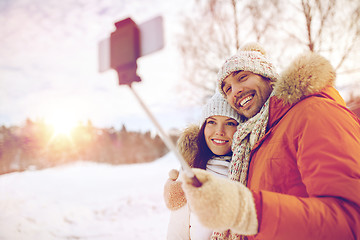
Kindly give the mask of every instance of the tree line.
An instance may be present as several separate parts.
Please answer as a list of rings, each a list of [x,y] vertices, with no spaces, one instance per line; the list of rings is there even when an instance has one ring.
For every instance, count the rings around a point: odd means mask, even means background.
[[[169,151],[159,136],[148,131],[144,133],[132,131],[128,131],[124,125],[118,130],[112,128],[97,128],[89,121],[85,124],[79,124],[68,134],[56,134],[53,128],[42,121],[33,121],[28,118],[23,126],[13,126],[7,127],[3,125],[0,128],[0,174],[2,174],[19,171],[42,169],[81,160],[113,164],[113,165],[151,162],[165,155]],[[360,97],[352,95],[346,105],[360,118]],[[169,135],[175,144],[178,138],[178,134],[174,133]]]
[[[163,156],[169,151],[159,136],[151,133],[150,131],[142,133],[140,132],[128,131],[124,125],[119,131],[113,128],[95,128],[89,120],[87,124],[78,124],[69,134],[56,134],[53,128],[42,121],[34,121],[27,119],[23,126],[0,126],[0,174],[18,171],[46,168],[79,160],[113,164],[125,164],[149,162],[153,161]],[[177,136],[171,136],[175,143]]]

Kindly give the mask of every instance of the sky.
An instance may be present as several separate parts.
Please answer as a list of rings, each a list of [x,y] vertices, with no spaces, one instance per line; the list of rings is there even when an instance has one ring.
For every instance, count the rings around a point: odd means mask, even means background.
[[[200,101],[191,102],[186,100],[186,84],[182,74],[183,69],[181,57],[177,47],[177,35],[182,33],[181,20],[183,15],[191,13],[192,1],[171,0],[18,0],[0,0],[0,126],[23,125],[28,117],[34,121],[43,120],[53,125],[85,123],[90,119],[95,127],[114,127],[119,130],[123,124],[130,130],[140,131],[157,130],[149,119],[128,87],[118,85],[118,78],[114,69],[99,73],[99,44],[110,36],[115,29],[114,23],[130,16],[139,25],[159,16],[163,17],[164,49],[142,57],[137,61],[138,67],[137,73],[143,80],[139,83],[134,83],[133,87],[155,118],[165,130],[183,128],[199,119],[201,110]],[[343,81],[337,81],[345,83],[337,86],[345,100],[347,91],[354,89],[355,84],[347,84]],[[349,81],[355,81],[350,76]]]
[[[166,235],[170,212],[166,207],[163,198],[163,187],[170,169],[180,167],[174,155],[170,153],[155,161],[150,163],[117,166],[87,162],[77,162],[43,170],[8,173],[0,176],[0,240],[58,240],[65,239],[100,240],[115,240],[124,239],[151,240],[166,239]]]
[[[115,28],[114,23],[130,16],[138,25],[159,16],[163,17],[164,48],[158,51],[138,59],[138,74],[143,82],[133,84],[134,89],[155,117],[165,129],[180,128],[196,120],[199,115],[199,107],[185,102],[181,93],[181,65],[180,56],[176,46],[176,34],[181,32],[179,18],[189,7],[189,1],[173,0],[68,0],[62,1],[52,0],[0,0],[0,125],[22,125],[27,118],[49,122],[70,122],[74,123],[92,121],[94,126],[119,128],[124,124],[128,129],[144,131],[155,128],[127,86],[119,86],[116,71],[99,72],[99,42],[110,37]]]

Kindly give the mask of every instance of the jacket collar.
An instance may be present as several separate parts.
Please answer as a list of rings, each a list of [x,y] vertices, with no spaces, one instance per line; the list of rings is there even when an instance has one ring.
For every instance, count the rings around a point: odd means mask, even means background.
[[[297,57],[282,73],[274,86],[274,95],[278,98],[282,100],[285,105],[292,105],[298,102],[304,98],[313,94],[321,92],[325,88],[329,86],[334,86],[336,75],[335,71],[328,60],[317,54],[312,52],[309,52]]]
[[[316,96],[332,99],[341,105],[346,106],[344,101],[338,92],[334,87],[336,75],[335,71],[328,60],[317,54],[312,52],[310,52],[299,56],[284,70],[274,85],[274,95],[270,100],[269,118],[268,127],[269,128],[273,127],[295,104],[307,97]]]

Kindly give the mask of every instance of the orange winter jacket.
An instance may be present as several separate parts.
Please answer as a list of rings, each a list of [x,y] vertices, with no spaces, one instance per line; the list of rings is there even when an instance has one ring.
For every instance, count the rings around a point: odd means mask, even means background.
[[[283,73],[275,87],[275,96],[270,99],[269,120],[265,136],[256,144],[251,153],[247,187],[253,191],[258,213],[259,233],[248,239],[278,240],[285,239],[290,240],[305,239],[323,240],[336,239],[360,239],[360,122],[356,116],[345,107],[344,101],[332,86],[335,78],[332,68],[318,62],[310,57],[298,62],[293,63],[289,69]],[[310,71],[301,72],[304,68]]]

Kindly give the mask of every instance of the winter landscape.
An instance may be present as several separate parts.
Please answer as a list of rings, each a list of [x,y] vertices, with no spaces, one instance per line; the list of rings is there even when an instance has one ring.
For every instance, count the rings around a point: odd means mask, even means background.
[[[163,18],[163,36],[165,44],[162,49],[137,60],[137,73],[143,81],[133,84],[136,91],[163,128],[175,139],[183,128],[199,120],[202,105],[215,89],[218,69],[226,58],[234,54],[241,45],[247,42],[258,41],[265,44],[280,72],[297,53],[307,50],[319,52],[329,59],[337,69],[337,87],[352,110],[360,116],[359,53],[360,39],[358,1],[329,1],[331,14],[317,7],[318,1],[313,1],[304,12],[300,11],[304,1],[281,1],[282,4],[268,4],[275,1],[215,1],[149,0],[0,0],[0,156],[0,240],[143,240],[166,239],[167,226],[170,213],[163,200],[163,186],[171,169],[180,167],[173,153],[169,153],[157,135],[155,126],[127,86],[119,86],[116,71],[109,69],[100,73],[99,45],[102,41],[109,38],[115,29],[114,23],[129,17],[139,25],[158,17]],[[349,21],[350,16],[357,17],[355,21]]]
[[[167,174],[170,169],[180,167],[173,153],[170,153],[153,162],[147,163],[124,165],[115,165],[86,162],[77,162],[48,169],[9,173],[0,176],[0,240],[51,240],[60,239],[105,240],[134,239],[165,239],[169,214],[163,200],[163,185],[167,178]]]

